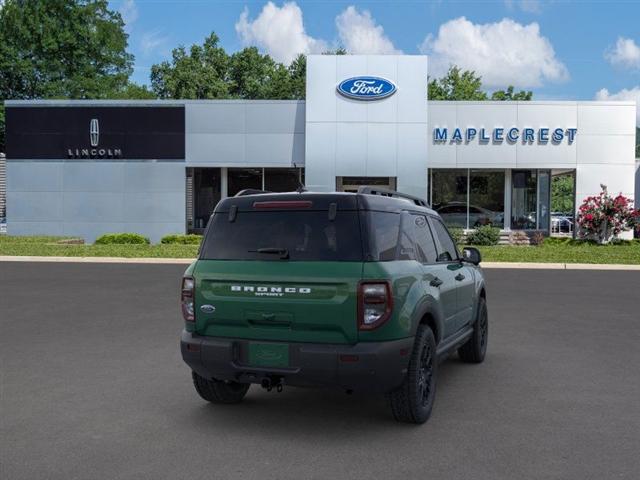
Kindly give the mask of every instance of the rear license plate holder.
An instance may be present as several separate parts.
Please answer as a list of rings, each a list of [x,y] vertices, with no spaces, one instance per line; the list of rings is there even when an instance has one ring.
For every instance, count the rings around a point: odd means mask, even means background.
[[[289,344],[273,343],[258,343],[250,342],[248,350],[248,364],[252,366],[261,367],[275,367],[284,368],[289,367]]]

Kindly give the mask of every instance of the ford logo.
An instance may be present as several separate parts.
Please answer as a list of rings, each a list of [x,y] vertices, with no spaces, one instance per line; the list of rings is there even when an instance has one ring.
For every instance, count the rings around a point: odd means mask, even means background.
[[[392,95],[396,92],[397,88],[391,81],[378,77],[366,76],[349,78],[343,81],[337,86],[337,91],[342,95],[346,97],[358,100],[376,100],[388,97]]]

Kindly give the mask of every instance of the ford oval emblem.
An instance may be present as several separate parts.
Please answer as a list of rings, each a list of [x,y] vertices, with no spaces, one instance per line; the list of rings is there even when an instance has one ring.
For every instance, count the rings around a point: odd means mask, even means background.
[[[383,78],[370,76],[363,76],[359,77],[353,77],[342,81],[337,87],[337,91],[342,95],[346,97],[358,100],[376,100],[388,97],[394,94],[397,89],[396,85],[390,81]]]
[[[203,313],[212,313],[216,310],[214,306],[212,305],[204,304],[206,305],[202,305],[200,308]]]

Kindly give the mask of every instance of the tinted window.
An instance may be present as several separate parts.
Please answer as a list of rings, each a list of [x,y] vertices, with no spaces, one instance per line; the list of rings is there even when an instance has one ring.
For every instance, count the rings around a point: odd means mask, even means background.
[[[431,224],[433,228],[433,232],[439,241],[440,247],[439,246],[437,261],[443,262],[455,260],[458,258],[457,251],[454,243],[444,225],[440,220],[431,218]]]
[[[372,212],[367,212],[369,228],[370,253],[372,261],[391,261],[395,259],[398,242],[400,219],[400,214],[395,213],[370,211]]]
[[[338,211],[335,220],[330,221],[327,211],[265,211],[263,212],[238,212],[235,221],[229,222],[229,213],[219,213],[214,215],[203,245],[201,259],[232,260],[272,260],[281,261],[280,254],[258,252],[259,249],[282,249],[288,252],[290,261],[362,261],[361,237],[357,212],[345,211]]]
[[[407,213],[403,213],[401,219],[401,223],[400,248],[398,252],[398,260],[417,260],[418,258],[414,226],[413,223],[413,216]]]
[[[436,248],[429,225],[425,216],[421,215],[412,215],[412,222],[417,250],[416,258],[423,263],[432,263],[436,262],[437,255]]]

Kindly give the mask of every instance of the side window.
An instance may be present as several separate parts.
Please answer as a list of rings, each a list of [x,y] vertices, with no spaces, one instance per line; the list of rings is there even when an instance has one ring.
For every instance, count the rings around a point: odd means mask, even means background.
[[[457,250],[454,243],[444,225],[439,219],[431,218],[430,222],[433,228],[434,235],[437,237],[439,245],[437,260],[439,262],[447,262],[459,259],[458,258]]]
[[[416,256],[417,260],[423,263],[435,263],[437,258],[437,253],[436,248],[432,234],[426,218],[424,215],[411,215],[417,251]]]
[[[371,211],[373,212],[367,212],[369,216],[369,222],[371,227],[370,236],[372,243],[370,246],[372,259],[375,261],[391,261],[395,260],[398,243],[400,223],[400,215],[396,213],[380,212]]]
[[[417,254],[416,249],[416,242],[413,225],[413,216],[405,212],[401,217],[401,233],[400,235],[397,256],[397,260],[420,260],[420,258]]]

